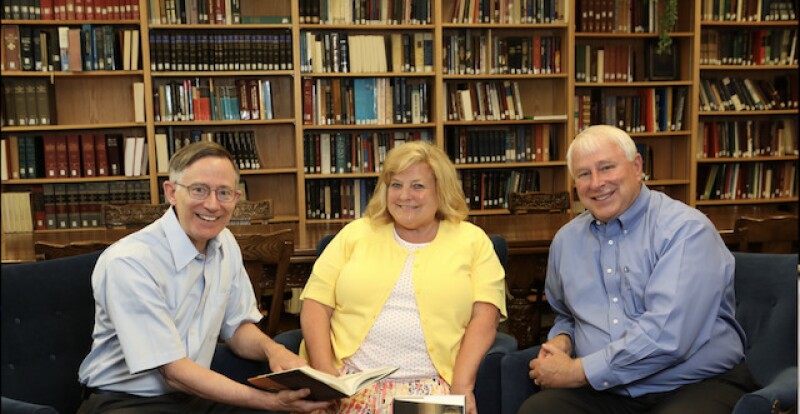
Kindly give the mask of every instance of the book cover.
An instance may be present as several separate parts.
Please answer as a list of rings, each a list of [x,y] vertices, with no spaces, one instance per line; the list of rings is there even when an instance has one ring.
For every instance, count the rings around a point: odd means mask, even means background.
[[[275,391],[287,389],[295,389],[309,388],[311,392],[307,399],[318,401],[336,399],[353,395],[365,387],[384,378],[397,370],[397,367],[387,367],[336,377],[307,366],[276,373],[266,374],[249,378],[248,381],[253,385],[264,390]]]

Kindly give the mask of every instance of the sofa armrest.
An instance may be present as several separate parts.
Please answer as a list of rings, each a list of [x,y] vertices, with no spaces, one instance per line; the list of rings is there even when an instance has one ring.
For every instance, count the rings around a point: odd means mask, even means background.
[[[0,411],[5,414],[58,414],[58,412],[51,406],[30,403],[6,397],[1,397],[0,407]]]
[[[512,336],[502,332],[497,332],[495,340],[493,344],[481,362],[478,369],[474,391],[478,413],[487,413],[496,412],[499,405],[501,396],[500,373],[500,364],[504,355],[517,349],[517,340]]]
[[[529,362],[538,355],[540,346],[535,346],[518,351],[509,353],[502,358],[500,383],[501,387],[501,410],[502,414],[516,414],[523,402],[534,393],[539,390],[539,387],[535,386],[529,377]]]
[[[791,407],[797,404],[798,383],[797,379],[798,373],[797,365],[783,370],[776,375],[772,382],[760,389],[744,395],[737,403],[732,414],[769,414],[774,402],[778,400],[781,410],[787,410]]]

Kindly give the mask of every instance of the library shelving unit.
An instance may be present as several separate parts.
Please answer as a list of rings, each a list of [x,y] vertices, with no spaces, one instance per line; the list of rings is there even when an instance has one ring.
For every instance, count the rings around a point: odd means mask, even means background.
[[[212,138],[229,148],[237,160],[248,199],[273,199],[274,221],[297,221],[300,217],[298,188],[300,177],[297,161],[296,120],[295,44],[296,30],[291,22],[294,11],[291,1],[269,1],[244,0],[234,3],[239,9],[225,13],[191,7],[192,2],[166,2],[162,0],[152,0],[150,5],[163,7],[159,12],[148,6],[148,26],[145,39],[149,39],[149,75],[152,86],[148,88],[148,113],[154,114],[153,129],[156,146],[166,147],[169,154],[181,145],[196,139]],[[166,179],[166,168],[156,165],[159,179]],[[164,3],[179,8],[174,13]],[[166,144],[160,143],[166,137]]]
[[[797,212],[798,117],[797,2],[756,2],[749,10],[746,4],[727,13],[714,9],[713,1],[698,2],[696,12],[700,15],[696,28],[701,34],[696,43],[698,47],[696,76],[699,98],[697,112],[698,119],[694,147],[696,165],[694,199],[695,205],[711,217],[719,228],[731,228],[737,216],[749,214],[760,215],[781,212]]]
[[[344,7],[335,7],[335,1],[311,8],[303,6],[312,2],[301,2],[299,36],[295,49],[300,61],[297,75],[300,80],[298,96],[302,106],[298,142],[303,148],[302,158],[304,183],[298,190],[303,194],[306,221],[345,221],[362,216],[367,202],[373,191],[387,151],[399,143],[411,140],[437,141],[436,123],[439,93],[434,74],[434,39],[435,23],[432,2],[427,1],[397,2],[392,10],[368,9],[365,2],[349,2]]]
[[[438,12],[440,22],[436,82],[443,85],[441,107],[444,115],[437,121],[442,132],[441,144],[456,164],[472,214],[509,214],[507,193],[528,191],[554,193],[566,191],[568,183],[565,155],[569,135],[568,110],[570,106],[571,29],[569,25],[569,2],[559,1],[527,2],[528,8],[521,7],[522,2],[507,10],[490,10],[490,3],[485,1],[485,9],[473,6],[478,2],[462,1],[443,1]]]
[[[71,10],[60,12],[61,20],[43,20],[43,10],[16,6],[4,11],[2,23],[4,42],[12,38],[12,49],[18,40],[20,49],[3,51],[4,58],[2,76],[4,107],[2,133],[4,152],[18,169],[7,171],[8,177],[2,184],[3,193],[21,192],[30,193],[39,213],[34,215],[33,226],[37,231],[74,230],[95,224],[99,213],[90,209],[82,218],[78,210],[88,194],[115,188],[120,201],[150,202],[148,175],[140,173],[133,176],[114,171],[95,157],[90,148],[91,162],[81,163],[81,141],[91,148],[99,141],[106,145],[105,136],[142,137],[147,136],[147,125],[135,105],[144,103],[134,93],[148,78],[147,71],[143,70],[136,53],[128,53],[135,59],[123,62],[123,47],[131,47],[141,28],[140,20],[131,13],[107,10],[105,14]],[[59,49],[59,44],[69,40],[82,43],[95,35],[109,39],[111,43],[92,45],[106,53],[89,56],[71,55]],[[58,196],[62,208],[45,217],[43,209],[45,200],[52,202]],[[64,157],[56,160],[53,154],[58,144]],[[115,36],[121,41],[115,45]]]
[[[574,98],[574,134],[588,126],[599,123],[616,125],[626,130],[633,137],[644,160],[645,182],[650,188],[660,190],[677,199],[687,203],[691,202],[691,170],[692,98],[696,92],[693,80],[694,10],[693,1],[678,1],[676,23],[668,30],[673,45],[662,54],[657,53],[658,38],[662,23],[658,18],[664,11],[656,8],[659,2],[645,2],[644,9],[639,2],[626,10],[624,5],[631,6],[632,2],[621,1],[611,2],[617,12],[592,10],[604,3],[586,0],[577,2],[575,43]],[[599,14],[612,18],[596,18]]]

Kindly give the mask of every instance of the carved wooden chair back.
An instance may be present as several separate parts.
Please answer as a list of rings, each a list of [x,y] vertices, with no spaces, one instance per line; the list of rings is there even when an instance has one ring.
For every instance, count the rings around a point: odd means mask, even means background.
[[[161,217],[170,205],[166,204],[129,204],[123,205],[103,204],[103,216],[107,228],[138,228],[146,226]],[[273,216],[272,199],[253,201],[240,201],[234,210],[229,225],[266,224]]]
[[[509,210],[514,214],[537,213],[560,212],[565,212],[569,210],[569,192],[550,193],[532,192],[521,193],[513,192],[509,194]]]
[[[734,226],[734,234],[738,245],[736,250],[744,252],[765,253],[796,253],[798,249],[798,215],[778,215],[764,218],[759,218],[743,216],[737,219]]]
[[[110,242],[95,240],[88,240],[86,241],[77,241],[64,244],[42,241],[35,241],[34,248],[36,260],[48,260],[78,255],[104,249],[112,243]]]
[[[252,284],[260,310],[266,315],[260,326],[263,331],[271,336],[276,335],[283,307],[284,294],[286,290],[286,280],[291,257],[294,251],[294,233],[292,229],[285,229],[267,234],[234,234],[241,249],[244,263]],[[265,299],[271,296],[271,302]]]

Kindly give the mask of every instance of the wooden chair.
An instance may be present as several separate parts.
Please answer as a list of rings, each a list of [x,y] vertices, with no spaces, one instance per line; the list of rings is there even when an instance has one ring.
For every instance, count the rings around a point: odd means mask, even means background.
[[[55,243],[44,241],[35,241],[34,248],[36,260],[48,260],[78,255],[104,249],[113,243],[110,242],[94,240],[88,240],[84,241],[77,241],[64,244]]]
[[[544,293],[544,286],[547,264],[547,251],[537,254],[530,254],[525,264],[528,268],[514,273],[525,275],[511,280],[507,279],[507,290],[510,296],[509,305],[509,327],[517,338],[521,347],[527,347],[540,343],[543,329],[548,329],[542,322],[544,314],[550,310]],[[562,213],[570,210],[570,192],[546,193],[535,192],[519,193],[511,192],[509,196],[509,209],[513,214],[542,213]],[[546,219],[546,214],[541,215]]]
[[[798,215],[779,215],[763,218],[759,218],[743,216],[737,219],[734,226],[734,234],[738,251],[760,253],[796,253],[798,249]]]
[[[146,226],[161,217],[170,206],[169,204],[128,204],[124,205],[104,204],[102,209],[106,228],[138,228]],[[253,201],[240,201],[233,212],[229,225],[266,224],[273,216],[272,199]]]
[[[538,213],[561,212],[569,211],[569,192],[550,193],[532,192],[521,193],[513,192],[509,194],[509,210],[514,214]]]
[[[242,252],[242,256],[255,293],[259,308],[266,317],[261,323],[261,329],[270,336],[274,336],[278,331],[280,318],[283,308],[283,302],[290,259],[294,251],[294,233],[292,229],[286,229],[267,234],[236,234],[235,236]],[[267,304],[264,299],[271,295],[271,301]]]

